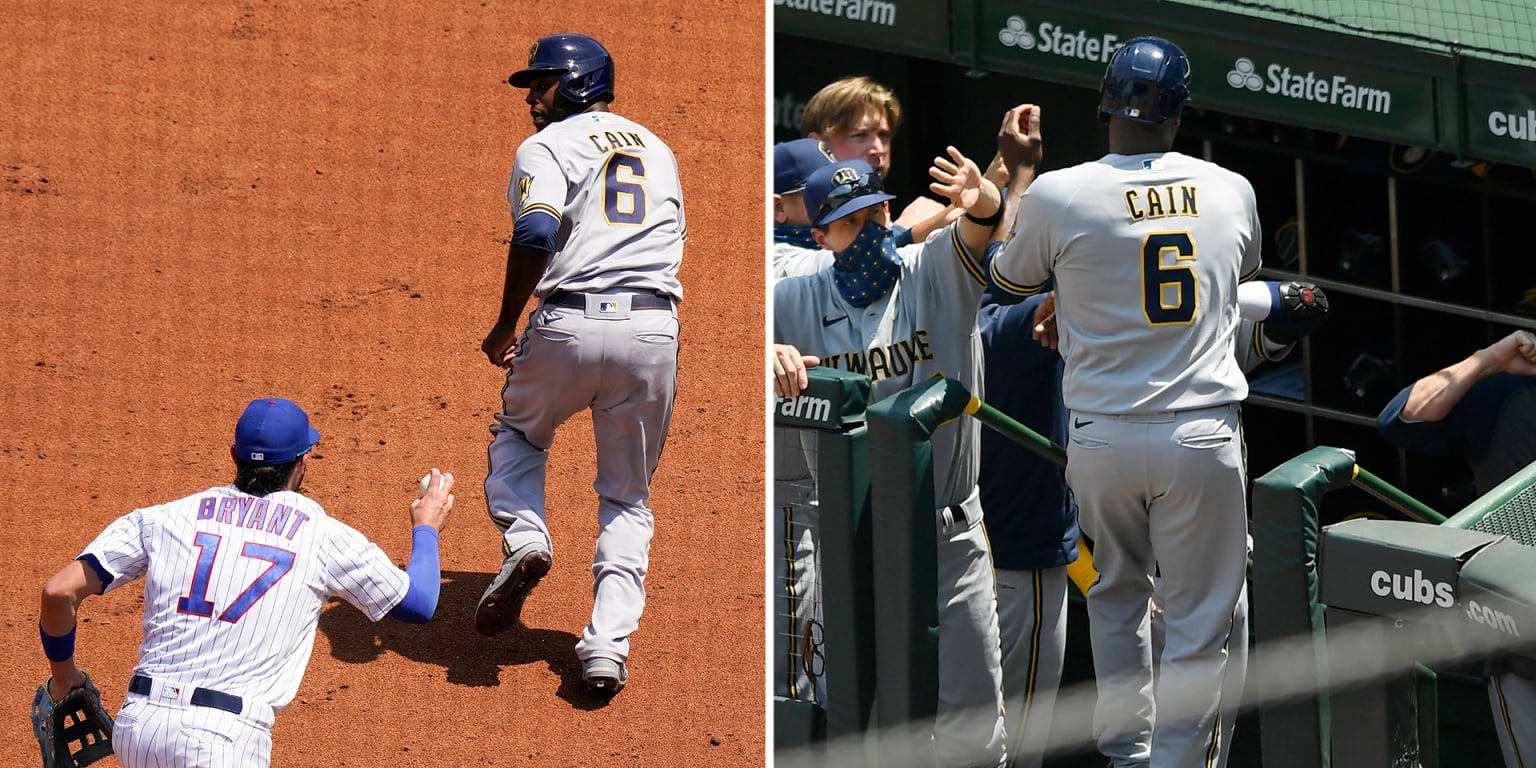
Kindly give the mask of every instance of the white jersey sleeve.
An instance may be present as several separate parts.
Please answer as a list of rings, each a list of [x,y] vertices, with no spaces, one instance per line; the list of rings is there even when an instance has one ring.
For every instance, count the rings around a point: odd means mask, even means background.
[[[540,216],[553,220],[561,234],[568,234],[564,221],[567,183],[560,165],[556,160],[550,145],[543,142],[526,141],[517,149],[508,195],[514,230],[529,228],[528,218]]]
[[[403,599],[409,587],[409,576],[394,564],[378,545],[369,540],[356,530],[326,515],[320,522],[327,529],[319,553],[326,566],[323,570],[327,596],[340,597],[364,613],[371,621],[379,621]]]
[[[668,146],[644,126],[612,112],[584,112],[553,123],[526,139],[517,151],[508,191],[515,229],[531,216],[555,216],[559,223],[546,270],[534,292],[545,297],[556,290],[587,292],[622,290],[655,292],[681,300],[683,291],[677,277],[687,231],[677,160]]]
[[[1021,195],[1013,227],[1007,235],[1003,247],[994,257],[991,267],[993,282],[1004,290],[1017,295],[1031,295],[1043,291],[1050,277],[1055,258],[1063,249],[1062,243],[1081,233],[1056,227],[1077,192],[1069,177],[1059,173],[1047,173],[1039,176]]]
[[[789,277],[813,274],[832,265],[834,256],[833,252],[823,249],[811,249],[789,243],[771,243],[771,252],[770,279],[775,280]]]
[[[148,564],[148,558],[140,532],[144,527],[143,510],[135,510],[116,519],[81,553],[80,557],[94,561],[106,574],[106,584],[104,592],[111,592],[143,576]]]

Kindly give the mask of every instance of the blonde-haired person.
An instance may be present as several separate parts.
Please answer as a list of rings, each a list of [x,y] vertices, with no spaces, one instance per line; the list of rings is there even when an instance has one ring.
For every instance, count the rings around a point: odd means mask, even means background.
[[[891,89],[866,76],[850,76],[835,81],[823,87],[808,101],[802,117],[802,132],[808,137],[822,139],[837,160],[863,159],[883,178],[889,176],[893,136],[901,125],[903,116],[900,101]]]
[[[822,139],[836,160],[864,159],[883,179],[889,178],[895,134],[902,124],[903,113],[900,101],[891,89],[867,76],[856,75],[841,78],[823,87],[808,101],[801,121],[802,131],[806,137]],[[961,216],[961,210],[929,197],[919,196],[904,207],[892,222],[898,246],[913,242],[924,242],[930,234]]]

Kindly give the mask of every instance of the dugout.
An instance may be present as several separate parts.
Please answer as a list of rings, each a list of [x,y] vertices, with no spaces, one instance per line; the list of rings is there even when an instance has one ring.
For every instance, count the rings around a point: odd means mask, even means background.
[[[1184,48],[1192,60],[1192,91],[1178,150],[1212,159],[1247,176],[1255,186],[1265,231],[1265,279],[1304,276],[1325,288],[1333,302],[1330,322],[1282,363],[1253,372],[1254,392],[1246,411],[1254,478],[1316,444],[1348,446],[1390,483],[1442,510],[1457,510],[1473,500],[1469,474],[1460,466],[1399,452],[1375,434],[1374,416],[1401,387],[1520,327],[1536,329],[1536,259],[1527,245],[1525,219],[1536,199],[1536,13],[1513,3],[1457,3],[1456,15],[1360,2],[1148,2],[1125,0],[1064,2],[775,0],[771,117],[774,142],[796,138],[805,101],[822,85],[846,74],[866,74],[894,89],[905,108],[888,185],[900,205],[927,191],[927,167],[951,143],[982,163],[993,155],[997,126],[1005,109],[1026,100],[1042,105],[1046,171],[1102,156],[1106,139],[1094,118],[1097,86],[1111,44],[1141,34],[1164,35]],[[1353,490],[1331,500],[1326,522],[1353,515],[1392,516],[1389,507]],[[1321,6],[1349,14],[1333,21],[1313,14]],[[1365,26],[1406,31],[1369,33]]]
[[[1192,94],[1177,150],[1214,160],[1247,176],[1254,184],[1265,229],[1265,279],[1304,277],[1324,287],[1332,301],[1331,321],[1285,361],[1253,372],[1253,394],[1245,408],[1251,476],[1256,478],[1316,445],[1344,445],[1384,480],[1447,515],[1474,501],[1469,473],[1457,463],[1408,454],[1386,444],[1374,431],[1375,414],[1403,386],[1518,328],[1536,328],[1536,259],[1525,245],[1525,217],[1536,201],[1536,14],[1513,1],[1421,4],[1307,0],[1263,2],[1100,0],[1025,2],[998,0],[889,0],[853,3],[836,0],[774,0],[771,117],[774,142],[797,138],[804,103],[822,84],[848,74],[866,74],[895,89],[905,108],[888,186],[901,204],[926,191],[926,167],[950,143],[980,161],[991,156],[1000,115],[1025,100],[1043,105],[1045,171],[1096,158],[1104,152],[1104,134],[1094,119],[1096,90],[1110,44],[1141,34],[1159,34],[1177,42],[1192,59]],[[1391,506],[1352,486],[1330,494],[1317,514],[1322,525],[1356,517],[1400,519]],[[1476,710],[1476,693],[1469,690],[1469,708],[1443,707],[1449,717]],[[1484,739],[1480,719],[1473,717],[1468,739]],[[1442,696],[1456,688],[1442,676]],[[1075,626],[1069,643],[1084,643]]]

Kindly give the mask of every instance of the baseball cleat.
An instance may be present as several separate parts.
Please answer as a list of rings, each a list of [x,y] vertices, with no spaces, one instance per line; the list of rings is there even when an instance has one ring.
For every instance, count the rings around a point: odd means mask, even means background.
[[[552,563],[550,554],[535,547],[527,547],[521,554],[506,558],[497,576],[492,582],[480,600],[475,615],[475,628],[481,634],[492,636],[519,623],[521,611],[527,596],[549,571]]]
[[[612,695],[621,691],[627,683],[627,668],[625,664],[608,658],[595,657],[585,660],[583,671],[583,679],[591,690]]]

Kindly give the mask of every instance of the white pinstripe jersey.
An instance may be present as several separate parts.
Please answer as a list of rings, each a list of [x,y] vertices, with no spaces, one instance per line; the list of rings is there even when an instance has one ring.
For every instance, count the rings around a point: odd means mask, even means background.
[[[823,365],[863,373],[872,377],[871,403],[883,399],[939,374],[959,380],[975,397],[982,397],[982,350],[977,318],[985,285],[980,259],[965,250],[950,224],[927,242],[899,248],[903,260],[900,278],[886,295],[862,309],[846,302],[836,289],[831,268],[806,276],[785,278],[774,285],[773,342],[794,345],[804,354],[820,356]],[[980,424],[974,419],[958,419],[937,429],[933,437],[936,508],[961,503],[975,487],[979,471]]]
[[[1037,292],[1054,275],[1060,351],[1065,361],[1063,392],[1067,407],[1075,411],[1120,414],[1181,410],[1238,402],[1247,396],[1247,381],[1234,356],[1234,337],[1239,321],[1237,293],[1239,282],[1255,277],[1260,267],[1261,233],[1252,186],[1244,177],[1209,162],[1174,152],[1128,156],[1116,155],[1040,175],[1023,194],[1010,240],[994,260],[993,275],[1000,286],[1016,292]]]
[[[143,640],[135,672],[262,701],[279,711],[293,699],[309,660],[321,607],[328,597],[342,597],[377,622],[406,596],[409,577],[360,532],[328,516],[316,502],[295,492],[281,491],[259,498],[225,485],[161,505],[135,510],[115,520],[85,549],[112,577],[108,592],[142,576],[144,580]]]
[[[658,292],[682,300],[682,289],[677,277],[687,233],[677,161],[669,147],[640,124],[612,112],[583,112],[552,123],[525,140],[518,148],[507,192],[514,224],[529,216],[553,216],[560,222],[548,267],[534,290],[541,298],[558,289],[573,292],[600,292],[611,288]]]

